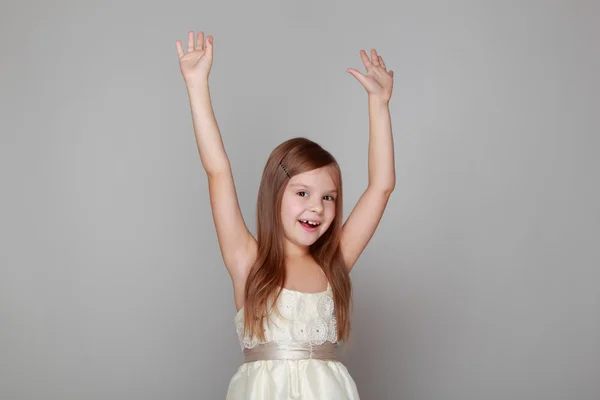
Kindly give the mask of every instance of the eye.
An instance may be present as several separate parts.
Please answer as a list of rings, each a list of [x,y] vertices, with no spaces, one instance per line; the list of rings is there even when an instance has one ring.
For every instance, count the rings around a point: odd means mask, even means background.
[[[334,201],[334,197],[329,195],[325,195],[327,196],[322,197],[326,200],[330,201]]]
[[[308,193],[304,191],[301,191],[296,193],[301,197],[305,197],[309,194]]]

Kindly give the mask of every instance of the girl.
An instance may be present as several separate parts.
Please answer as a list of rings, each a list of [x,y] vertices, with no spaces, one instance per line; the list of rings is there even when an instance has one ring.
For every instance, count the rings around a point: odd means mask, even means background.
[[[393,71],[387,71],[382,59],[373,48],[370,59],[362,49],[360,54],[367,71],[366,76],[351,68],[347,69],[364,87],[368,94],[370,128],[369,147],[369,180],[367,188],[342,226],[342,181],[339,167],[333,156],[317,144],[307,139],[297,138],[283,142],[273,150],[265,166],[259,190],[257,206],[257,240],[247,229],[240,210],[228,157],[225,152],[211,103],[208,80],[213,58],[213,37],[200,32],[195,42],[193,32],[188,32],[187,54],[183,51],[180,40],[176,41],[181,71],[188,91],[196,140],[202,164],[207,174],[213,218],[224,263],[232,280],[237,313],[235,319],[239,339],[245,355],[245,363],[239,367],[228,386],[227,399],[329,399],[359,399],[356,385],[343,364],[336,360],[337,346],[348,337],[350,326],[351,283],[349,272],[371,238],[379,222],[395,184],[395,169],[389,105],[393,83]]]

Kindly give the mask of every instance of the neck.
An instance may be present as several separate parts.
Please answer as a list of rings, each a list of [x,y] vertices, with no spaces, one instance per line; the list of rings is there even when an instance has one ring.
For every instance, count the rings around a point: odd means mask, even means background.
[[[290,240],[284,239],[284,254],[286,258],[292,258],[305,257],[310,255],[308,246],[300,246],[289,241]]]

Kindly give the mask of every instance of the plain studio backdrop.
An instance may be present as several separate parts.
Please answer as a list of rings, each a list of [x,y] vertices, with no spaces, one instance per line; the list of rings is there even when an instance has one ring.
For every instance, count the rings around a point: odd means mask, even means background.
[[[9,400],[223,399],[230,379],[243,359],[235,332],[232,284],[222,261],[211,216],[206,178],[197,151],[186,90],[179,69],[175,40],[182,40],[186,49],[189,29],[215,36],[215,57],[210,79],[214,109],[231,162],[243,213],[250,230],[255,233],[255,205],[261,172],[270,150],[289,137],[303,136],[316,140],[338,158],[344,175],[345,218],[367,185],[368,108],[366,91],[345,68],[364,70],[358,51],[376,48],[396,75],[391,105],[398,182],[379,228],[351,274],[354,285],[353,335],[342,356],[364,399],[436,400],[596,400],[600,398],[600,166],[599,3],[595,1],[251,1],[224,2],[182,1],[45,1],[3,2],[0,11],[1,248],[0,255],[0,399]]]

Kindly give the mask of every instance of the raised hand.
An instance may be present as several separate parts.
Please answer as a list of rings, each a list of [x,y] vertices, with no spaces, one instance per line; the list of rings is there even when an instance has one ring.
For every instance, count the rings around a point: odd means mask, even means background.
[[[187,53],[184,53],[180,40],[176,40],[176,46],[179,58],[181,72],[187,85],[191,84],[207,82],[209,73],[211,69],[213,57],[213,36],[207,36],[205,40],[203,32],[198,32],[197,40],[194,43],[194,31],[188,32],[188,40]]]
[[[390,100],[393,87],[393,80],[394,72],[391,70],[387,71],[382,57],[378,55],[375,49],[371,49],[371,58],[370,60],[365,51],[361,49],[360,54],[367,71],[366,75],[364,75],[355,69],[351,68],[347,68],[347,72],[353,75],[363,86],[368,93],[370,97],[378,99],[387,102]]]

